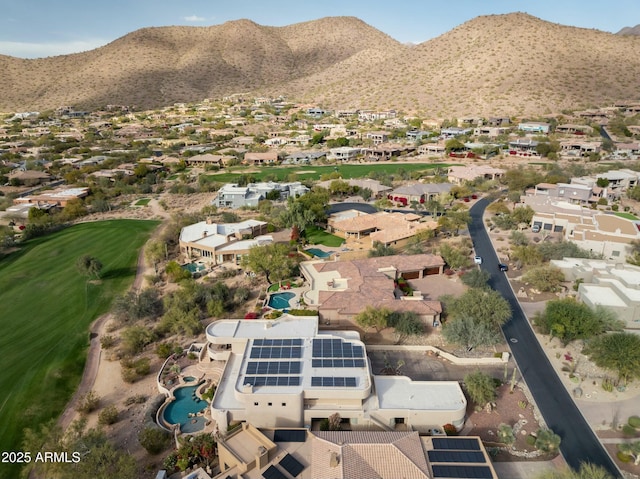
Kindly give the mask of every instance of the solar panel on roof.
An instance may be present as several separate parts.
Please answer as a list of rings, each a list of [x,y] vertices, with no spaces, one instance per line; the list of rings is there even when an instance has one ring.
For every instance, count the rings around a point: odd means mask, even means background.
[[[304,469],[304,466],[292,456],[290,454],[286,454],[284,458],[279,462],[279,465],[294,477],[298,476]]]
[[[277,429],[274,433],[274,442],[306,442],[306,431],[301,429]]]
[[[481,450],[479,443],[477,439],[467,438],[433,438],[432,440],[433,448],[438,450],[442,449],[451,450]]]
[[[484,463],[486,462],[484,454],[480,451],[467,451],[445,450],[430,450],[428,453],[429,461],[435,463],[445,462],[466,463]]]
[[[262,474],[263,478],[266,479],[287,479],[285,475],[278,469],[273,465],[270,465]]]
[[[355,377],[323,377],[313,376],[311,379],[311,387],[356,387],[357,381]]]
[[[438,478],[481,479],[492,479],[493,476],[491,470],[488,466],[477,466],[455,465],[432,465],[433,476]]]
[[[244,379],[244,384],[250,384],[255,387],[262,386],[299,386],[301,380],[299,376],[246,376]]]

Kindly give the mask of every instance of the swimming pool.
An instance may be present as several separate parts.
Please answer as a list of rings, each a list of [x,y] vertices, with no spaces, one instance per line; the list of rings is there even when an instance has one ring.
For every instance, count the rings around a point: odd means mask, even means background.
[[[188,263],[188,264],[181,266],[185,269],[186,269],[193,274],[199,272],[203,271],[205,269],[205,265],[201,263]]]
[[[327,258],[331,256],[332,252],[326,252],[318,248],[309,248],[305,250],[318,258]]]
[[[194,415],[205,410],[208,406],[208,402],[195,396],[195,392],[199,385],[194,386],[189,386],[178,388],[174,391],[175,400],[168,404],[163,413],[164,421],[170,424],[180,424],[181,428],[184,432],[193,432],[203,429],[205,424],[204,418],[196,417],[189,417],[190,414]],[[193,429],[200,426],[199,429]]]
[[[283,292],[281,293],[275,293],[271,294],[268,302],[268,306],[274,309],[287,309],[291,307],[289,301],[296,295],[291,292]]]

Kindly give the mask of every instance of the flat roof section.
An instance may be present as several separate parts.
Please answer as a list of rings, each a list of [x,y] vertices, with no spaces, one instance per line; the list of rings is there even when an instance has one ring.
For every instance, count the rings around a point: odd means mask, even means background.
[[[317,332],[317,324],[318,320],[316,316],[310,317],[296,317],[284,315],[276,320],[226,320],[216,321],[212,323],[207,327],[206,332],[207,336],[226,338],[245,338],[249,339],[268,338],[311,338],[316,336]]]
[[[457,381],[412,381],[409,377],[399,376],[373,376],[373,377],[379,403],[380,409],[419,410],[458,410],[466,406],[466,400]]]

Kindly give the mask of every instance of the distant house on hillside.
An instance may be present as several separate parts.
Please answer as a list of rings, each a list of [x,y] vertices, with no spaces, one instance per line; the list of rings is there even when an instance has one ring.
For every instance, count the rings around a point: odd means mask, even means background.
[[[436,199],[442,195],[450,192],[453,185],[449,183],[417,183],[415,184],[401,186],[393,190],[388,196],[389,199],[397,203],[400,203],[406,206],[410,205],[413,200],[421,204],[432,199]]]
[[[245,153],[243,163],[247,165],[259,166],[276,164],[278,161],[278,156],[277,152],[273,151],[267,152],[249,152]]]
[[[237,223],[222,224],[214,223],[210,219],[184,227],[181,231],[179,239],[180,250],[186,262],[191,261],[195,258],[201,258],[213,264],[219,264],[225,262],[239,262],[242,256],[248,254],[249,249],[254,246],[268,244],[274,240],[271,236],[265,236],[267,229],[267,223],[255,220],[248,220]]]
[[[244,207],[256,207],[260,201],[266,199],[269,193],[275,191],[279,192],[277,199],[283,200],[290,196],[300,196],[309,192],[309,189],[300,182],[280,183],[272,182],[264,182],[260,183],[252,183],[245,186],[240,186],[237,184],[224,184],[217,193],[216,197],[213,201],[214,205],[220,208],[228,207],[234,209]]]
[[[523,122],[518,125],[518,130],[529,133],[533,133],[548,134],[550,130],[550,124],[543,122]]]

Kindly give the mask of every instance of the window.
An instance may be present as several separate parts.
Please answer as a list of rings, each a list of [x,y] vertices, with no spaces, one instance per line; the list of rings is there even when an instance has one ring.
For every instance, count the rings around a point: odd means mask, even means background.
[[[612,256],[615,257],[619,257],[620,255],[620,251],[612,251]]]
[[[282,402],[284,403],[281,403],[282,407],[286,407],[286,403]]]
[[[254,406],[259,406],[259,403],[258,402],[254,402]]]
[[[272,402],[268,402],[268,406],[272,406],[273,405]]]

